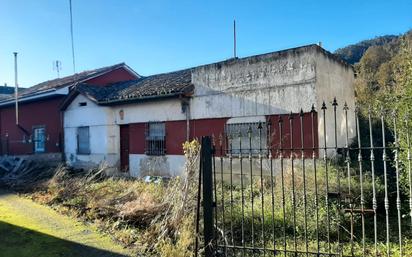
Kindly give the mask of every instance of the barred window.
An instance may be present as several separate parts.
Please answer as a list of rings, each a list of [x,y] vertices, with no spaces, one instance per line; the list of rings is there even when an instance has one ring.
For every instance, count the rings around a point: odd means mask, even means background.
[[[242,123],[226,124],[226,134],[230,141],[230,146],[229,144],[228,151],[232,154],[239,154],[246,155],[253,154],[251,155],[266,154],[267,152],[267,134],[266,123],[262,122],[256,122],[251,123]]]
[[[163,122],[148,122],[146,128],[146,151],[145,151],[147,155],[164,155],[165,153],[165,123]]]
[[[80,154],[90,154],[90,142],[89,131],[89,127],[78,127],[77,130],[77,153]]]

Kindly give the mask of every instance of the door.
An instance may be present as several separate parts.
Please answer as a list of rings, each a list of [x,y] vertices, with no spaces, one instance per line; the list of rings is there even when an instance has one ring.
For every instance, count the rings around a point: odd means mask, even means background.
[[[120,165],[121,171],[127,172],[129,169],[129,126],[127,125],[121,125],[120,128]]]

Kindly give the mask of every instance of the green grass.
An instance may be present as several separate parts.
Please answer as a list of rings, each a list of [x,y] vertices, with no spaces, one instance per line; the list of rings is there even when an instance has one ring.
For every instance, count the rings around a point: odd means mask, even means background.
[[[128,251],[124,249],[109,238],[98,232],[95,226],[89,226],[78,222],[58,213],[47,207],[40,205],[11,193],[0,191],[0,256],[9,257],[33,257],[37,256],[46,257],[67,257],[72,256],[109,257],[121,257],[130,256]]]

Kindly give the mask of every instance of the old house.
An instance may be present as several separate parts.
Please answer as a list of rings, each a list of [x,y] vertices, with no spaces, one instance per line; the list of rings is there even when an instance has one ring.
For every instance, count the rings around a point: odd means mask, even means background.
[[[62,161],[63,139],[63,116],[60,110],[63,101],[74,86],[80,83],[90,83],[94,85],[103,86],[112,83],[136,79],[140,76],[125,64],[121,63],[116,65],[111,66],[79,73],[69,76],[44,82],[23,90],[19,90],[18,111],[16,116],[15,101],[14,94],[9,94],[0,98],[0,123],[1,153],[9,155],[22,155],[27,157],[44,158],[48,160]]]
[[[104,87],[82,84],[70,93],[61,108],[64,113],[64,150],[68,164],[81,167],[92,166],[104,162],[113,167],[129,172],[132,176],[155,175],[169,176],[181,173],[184,161],[182,153],[182,144],[185,140],[211,134],[218,135],[222,133],[238,135],[240,131],[243,136],[237,141],[231,142],[231,148],[248,141],[243,137],[251,127],[256,131],[261,124],[276,124],[281,117],[285,117],[293,111],[295,118],[302,108],[304,112],[303,119],[305,139],[305,147],[319,146],[324,143],[323,114],[319,112],[324,100],[329,104],[335,96],[341,105],[346,101],[350,109],[354,107],[354,73],[352,67],[317,45],[309,45],[250,57],[232,59],[179,71],[138,78],[132,81],[115,83]],[[279,145],[278,131],[274,128],[268,136],[266,130],[260,130],[260,138],[255,138],[258,133],[253,133],[253,144],[262,147]],[[345,124],[340,124],[337,128],[337,141],[344,142],[346,134]],[[293,130],[297,138],[293,142],[294,146],[299,147],[300,125],[297,118]],[[348,119],[350,137],[354,136],[354,118],[350,112]],[[310,126],[312,104],[318,109],[315,115],[315,126]],[[332,122],[325,124],[328,136],[335,129]],[[333,110],[329,107],[324,114],[332,118]],[[285,122],[285,133],[290,133],[289,125]],[[331,144],[334,139],[326,137],[327,144]],[[341,107],[336,115],[344,115]],[[314,142],[310,135],[316,130]],[[289,144],[291,140],[286,139],[285,144]]]

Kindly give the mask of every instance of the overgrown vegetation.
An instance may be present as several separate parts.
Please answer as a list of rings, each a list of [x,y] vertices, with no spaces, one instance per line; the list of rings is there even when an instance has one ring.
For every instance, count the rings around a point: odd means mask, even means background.
[[[384,44],[369,47],[363,55],[359,62],[354,65],[357,73],[356,84],[357,101],[362,108],[366,109],[370,106],[380,110],[380,107],[397,107],[401,108],[397,100],[409,101],[411,84],[411,65],[412,30],[403,35]]]
[[[326,171],[323,161],[318,161],[315,184],[315,170],[308,165],[305,171],[305,180],[303,176],[303,170],[296,167],[293,171],[289,168],[285,169],[283,177],[284,192],[282,189],[282,175],[279,170],[276,170],[273,187],[270,176],[265,176],[261,182],[260,176],[255,176],[251,187],[250,176],[245,175],[243,191],[239,181],[231,185],[226,182],[218,184],[217,195],[218,208],[217,215],[219,221],[217,225],[222,240],[242,247],[242,235],[246,246],[253,246],[263,248],[264,244],[268,248],[272,248],[275,240],[277,249],[282,251],[286,242],[288,250],[294,250],[294,236],[296,236],[297,247],[298,251],[305,251],[305,238],[308,237],[308,250],[314,252],[318,251],[317,238],[319,236],[319,251],[328,252],[328,233],[330,237],[332,252],[338,252],[338,235],[343,246],[343,253],[350,256],[352,251],[350,241],[351,219],[353,219],[354,238],[353,251],[355,256],[362,256],[362,216],[358,213],[351,215],[349,211],[350,207],[349,202],[352,198],[353,209],[361,209],[360,201],[361,189],[359,172],[354,164],[350,169],[351,176],[348,180],[346,167],[332,162],[328,164],[328,173],[329,198],[329,207],[326,203]],[[374,181],[372,180],[370,171],[364,170],[363,183],[364,209],[372,209],[373,182],[377,191],[378,213],[378,241],[378,250],[381,254],[385,254],[385,217],[383,205],[384,201],[384,189],[383,180],[379,177]],[[374,253],[373,213],[365,214],[365,234],[367,255]],[[396,212],[390,212],[392,252],[393,256],[398,256],[397,232]],[[403,252],[408,256],[412,254],[412,249],[409,245],[412,235],[409,230],[405,229],[403,234],[406,247]],[[402,221],[404,229],[409,228],[410,220],[405,209],[406,218]],[[334,193],[339,192],[339,186],[341,194],[340,202]],[[306,189],[306,205],[304,195],[304,181]],[[351,185],[350,194],[348,189],[349,181]],[[224,208],[222,208],[222,195],[224,200]],[[286,166],[290,160],[285,160]],[[242,193],[244,203],[242,208]],[[331,222],[328,228],[328,218]],[[262,197],[264,203],[262,209]]]
[[[58,167],[52,178],[36,186],[34,191],[28,194],[35,201],[52,206],[59,211],[86,221],[96,223],[101,230],[126,246],[135,249],[137,254],[141,256],[159,256],[182,257],[191,256],[194,252],[194,223],[197,187],[194,182],[197,176],[197,166],[200,147],[198,141],[186,142],[183,146],[186,158],[185,171],[184,176],[161,181],[148,183],[143,181],[124,178],[104,177],[104,167],[84,173],[74,172],[63,166]]]

